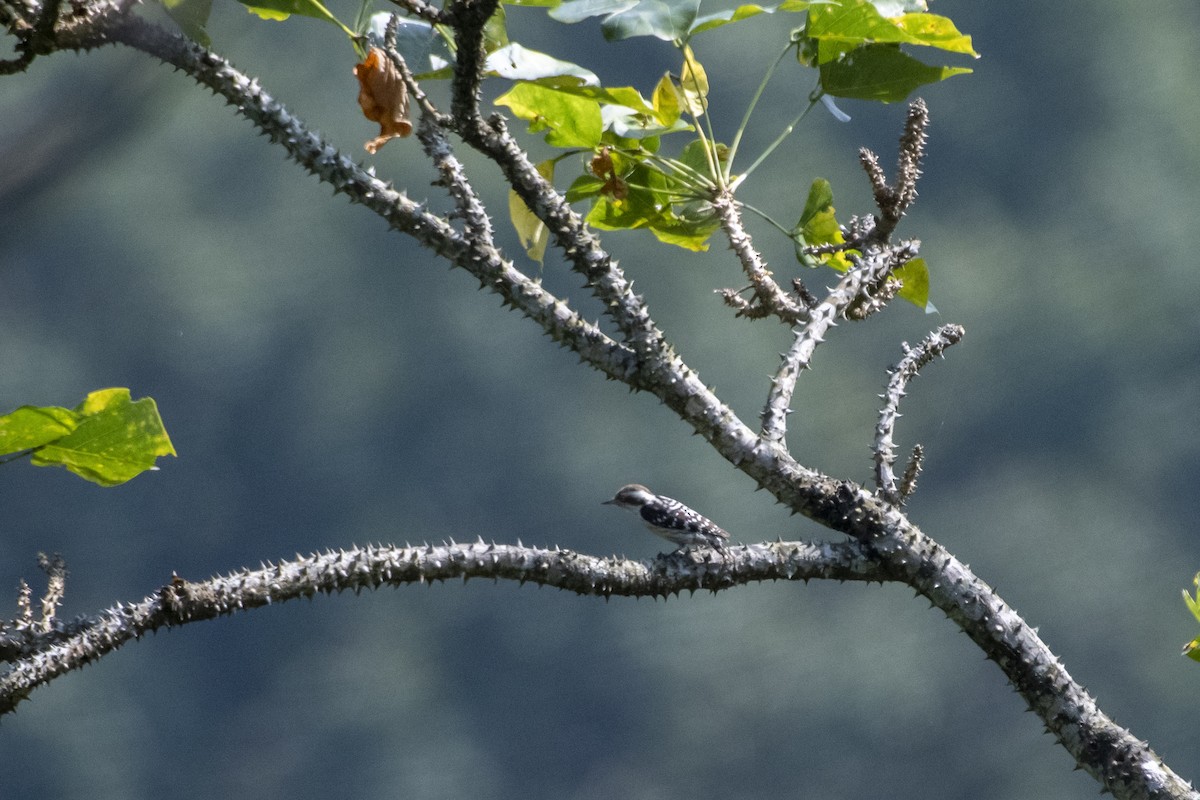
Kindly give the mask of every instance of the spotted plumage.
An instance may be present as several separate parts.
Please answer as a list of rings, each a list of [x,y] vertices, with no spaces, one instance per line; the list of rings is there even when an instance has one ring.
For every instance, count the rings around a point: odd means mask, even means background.
[[[722,551],[729,538],[729,534],[710,520],[679,501],[656,494],[640,484],[631,484],[622,487],[612,499],[605,502],[637,513],[650,531],[681,548],[705,546]]]

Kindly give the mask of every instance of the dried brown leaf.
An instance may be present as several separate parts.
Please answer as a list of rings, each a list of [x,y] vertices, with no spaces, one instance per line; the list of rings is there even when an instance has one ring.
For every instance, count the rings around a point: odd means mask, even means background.
[[[365,149],[373,154],[389,140],[396,137],[404,138],[412,133],[413,127],[408,118],[408,99],[407,90],[399,71],[383,50],[373,46],[365,60],[353,68],[360,85],[358,100],[366,119],[380,123],[380,136],[365,143]]]

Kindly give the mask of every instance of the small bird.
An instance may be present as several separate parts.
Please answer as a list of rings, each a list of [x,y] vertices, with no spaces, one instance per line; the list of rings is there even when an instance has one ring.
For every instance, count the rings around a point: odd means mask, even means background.
[[[641,484],[630,484],[621,488],[613,498],[603,503],[636,512],[650,531],[682,548],[705,546],[722,551],[730,537],[727,532],[710,520],[679,501],[656,494]]]

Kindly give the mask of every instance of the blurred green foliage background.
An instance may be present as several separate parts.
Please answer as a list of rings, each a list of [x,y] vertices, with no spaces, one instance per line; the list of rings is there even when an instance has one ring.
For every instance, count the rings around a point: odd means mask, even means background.
[[[0,405],[75,405],[88,390],[120,384],[157,400],[180,457],[118,489],[102,489],[64,473],[10,463],[0,474],[3,539],[0,587],[34,579],[36,551],[61,551],[70,566],[66,616],[141,597],[177,573],[189,579],[350,542],[489,538],[651,558],[661,545],[630,518],[598,504],[632,480],[692,503],[744,540],[825,537],[825,531],[786,514],[654,402],[591,373],[489,294],[298,170],[220,101],[143,55],[111,48],[80,56],[57,54],[0,84]],[[1,728],[0,793],[7,797],[511,798],[694,797],[1093,798],[1099,787],[1074,765],[967,639],[907,590],[893,586],[774,584],[663,602],[580,598],[538,588],[472,583],[314,600],[160,634],[42,690]],[[964,323],[968,337],[913,384],[898,435],[925,444],[929,460],[910,514],[1016,605],[1110,713],[1191,779],[1200,774],[1193,728],[1200,671],[1177,652],[1197,632],[1178,595],[1200,566],[1195,532],[1200,272],[1190,238],[1198,206],[1200,7],[1193,3],[943,2],[933,6],[975,37],[976,74],[927,88],[933,123],[921,197],[900,234],[921,239],[932,273],[936,318],[900,303],[869,323],[839,326],[798,390],[790,444],[804,463],[865,482],[877,395],[901,347],[942,322]],[[749,421],[755,420],[788,332],[779,325],[734,320],[711,290],[741,282],[725,248],[695,257],[630,232],[606,237],[684,357]],[[349,154],[376,132],[357,109],[352,50],[336,29],[307,19],[268,24],[219,2],[210,29],[218,49]],[[855,149],[869,145],[891,163],[905,108],[844,102],[848,125],[816,112],[744,189],[743,199],[793,222],[814,176],[832,180],[840,218],[872,210]],[[513,38],[648,92],[676,56],[659,41],[604,43],[595,25],[557,26],[536,8],[510,11]],[[721,136],[728,138],[791,21],[767,17],[698,38]],[[749,156],[772,140],[812,87],[812,75],[794,65],[775,80],[743,150]],[[372,161],[381,175],[444,208],[416,142],[392,142]],[[502,240],[519,257],[497,172],[460,150],[496,213]],[[782,277],[791,277],[791,244],[760,225],[757,242]],[[578,296],[578,279],[550,255],[543,273],[549,287]]]

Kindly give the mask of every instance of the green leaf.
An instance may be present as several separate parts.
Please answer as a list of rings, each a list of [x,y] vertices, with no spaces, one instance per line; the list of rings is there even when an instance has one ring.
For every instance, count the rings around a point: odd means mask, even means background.
[[[971,37],[960,33],[950,19],[937,15],[921,13],[906,14],[896,20],[897,26],[911,37],[907,43],[933,47],[946,51],[963,54],[978,58],[979,54],[972,47]]]
[[[163,5],[168,14],[185,35],[205,47],[209,47],[212,44],[205,27],[211,12],[212,0],[162,0]]]
[[[41,446],[66,436],[76,428],[78,421],[76,414],[65,408],[23,406],[0,418],[0,455],[6,455]]]
[[[721,225],[714,215],[710,214],[705,217],[690,219],[672,216],[656,222],[649,227],[651,231],[659,241],[695,252],[703,252],[708,250],[708,241]]]
[[[804,35],[817,42],[814,67],[825,64],[860,46],[878,44],[907,44],[927,46],[978,57],[971,46],[970,36],[961,35],[949,19],[935,15],[918,13],[891,17],[884,17],[872,2],[865,0],[843,0],[839,5],[817,5],[809,11]]]
[[[684,62],[682,66],[679,87],[686,110],[695,118],[702,116],[706,107],[706,100],[709,89],[709,84],[706,72],[703,66],[695,57],[690,46],[683,46]]]
[[[574,203],[583,200],[595,198],[601,194],[605,184],[605,180],[586,172],[575,179],[565,193],[565,198],[568,203]]]
[[[727,9],[697,17],[689,31],[689,35],[693,35],[720,27],[763,14],[772,14],[778,9],[774,6],[762,6],[754,4],[746,4],[731,9]]]
[[[495,75],[512,80],[536,81],[551,86],[567,86],[576,85],[599,86],[599,78],[589,70],[570,62],[559,60],[541,52],[530,50],[515,42],[489,53],[485,63],[485,68]]]
[[[601,26],[606,40],[613,41],[639,36],[651,36],[668,41],[684,41],[697,17],[699,9],[699,0],[567,0],[548,13],[552,18],[565,23],[576,23],[595,16],[604,16]]]
[[[924,310],[929,310],[929,298],[930,280],[926,261],[921,258],[916,258],[907,262],[894,272],[894,276],[902,281],[903,285],[896,295],[901,298]]]
[[[1182,591],[1184,602],[1188,609],[1197,620],[1200,621],[1200,571],[1193,577],[1193,584],[1196,589],[1196,598],[1191,597],[1186,589]],[[1200,637],[1186,644],[1183,649],[1183,654],[1195,661],[1200,662]]]
[[[317,0],[238,0],[251,12],[264,19],[281,21],[286,19],[293,14],[324,20],[333,24],[340,28],[349,36],[353,38],[354,32],[333,15],[328,9]]]
[[[509,205],[510,217],[522,245],[529,256],[540,264],[544,263],[544,256],[549,240],[549,231],[544,222],[533,213],[515,191],[509,189]],[[553,181],[555,165],[555,159],[550,159],[537,165],[536,170],[549,181]]]
[[[655,88],[652,98],[654,113],[662,125],[670,127],[679,119],[681,112],[678,92],[668,73],[664,75]]]
[[[549,130],[545,141],[553,146],[595,148],[600,142],[603,126],[599,103],[591,99],[537,84],[521,82],[495,100],[495,105],[508,106],[515,115],[530,122],[530,132]]]
[[[827,266],[840,272],[846,272],[852,265],[844,251],[812,255],[804,252],[805,247],[844,243],[844,238],[836,218],[831,185],[827,179],[817,178],[812,184],[801,216],[792,232],[797,260],[803,265],[812,268]]]
[[[966,68],[929,66],[909,56],[894,45],[870,45],[853,50],[837,61],[831,61],[820,65],[820,87],[823,92],[832,96],[884,102],[902,102],[919,86],[940,81],[959,74],[968,74],[973,71]]]
[[[1183,595],[1185,603],[1189,610],[1198,621],[1200,621],[1200,571],[1193,577],[1193,583],[1196,588],[1196,598],[1194,599],[1188,594],[1187,590],[1183,590]]]
[[[832,210],[833,195],[831,185],[827,179],[819,178],[813,182],[803,211],[797,225],[797,229],[801,230],[806,226],[820,213],[827,210]]]
[[[90,393],[81,404],[72,410],[56,407],[22,407],[0,418],[0,453],[10,453],[33,448],[32,463],[38,466],[61,466],[88,480],[103,486],[118,485],[155,466],[157,457],[176,454],[152,399],[146,398],[133,402],[127,388],[111,388]]]

